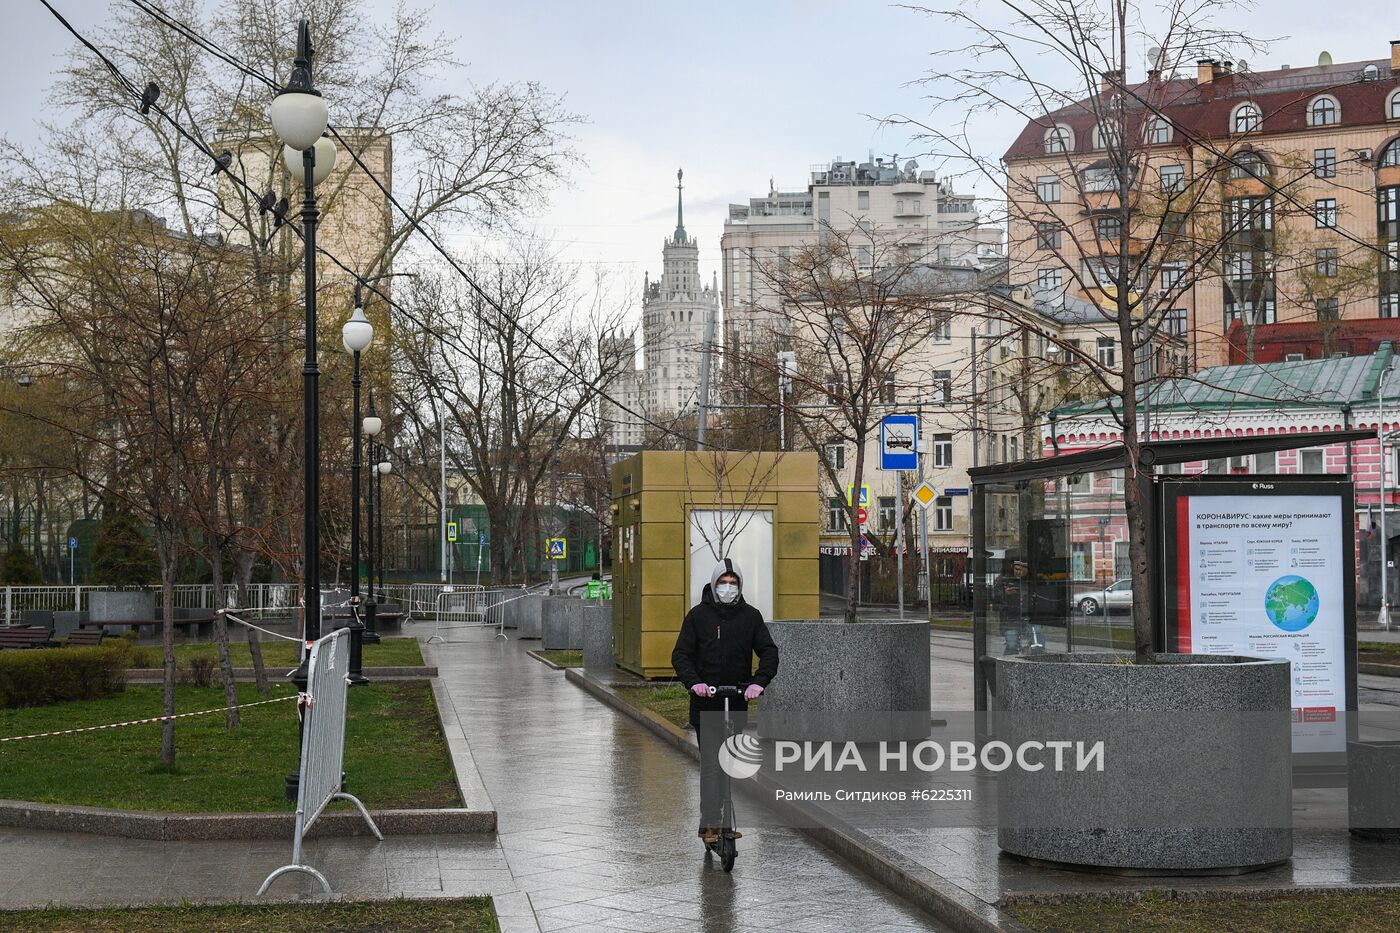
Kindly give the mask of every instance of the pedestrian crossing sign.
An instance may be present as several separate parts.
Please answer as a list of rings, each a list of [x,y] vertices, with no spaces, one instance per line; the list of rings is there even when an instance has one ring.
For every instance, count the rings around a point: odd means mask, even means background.
[[[446,530],[447,541],[454,544],[458,539],[458,522],[452,521],[447,523],[447,532]]]
[[[547,558],[553,560],[565,560],[567,557],[567,540],[564,538],[551,538],[547,540]]]

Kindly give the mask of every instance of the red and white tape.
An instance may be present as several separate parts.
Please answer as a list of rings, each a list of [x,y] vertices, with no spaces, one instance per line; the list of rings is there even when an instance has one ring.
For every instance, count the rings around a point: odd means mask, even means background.
[[[229,707],[223,706],[216,708],[107,724],[19,736],[0,737],[0,744],[33,739],[99,731],[123,727],[155,723],[228,711]],[[312,699],[309,694],[300,693],[238,705],[235,709],[245,709],[294,699],[299,701],[298,706],[311,704]]]

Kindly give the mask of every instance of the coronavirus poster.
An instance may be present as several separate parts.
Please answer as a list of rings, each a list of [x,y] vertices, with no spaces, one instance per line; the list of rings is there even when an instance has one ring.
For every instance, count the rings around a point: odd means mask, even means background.
[[[1348,697],[1347,632],[1353,601],[1351,519],[1348,499],[1334,492],[1318,494],[1288,483],[1258,482],[1231,485],[1248,487],[1234,492],[1225,484],[1181,484],[1182,490],[1168,499],[1175,513],[1174,555],[1176,593],[1169,603],[1178,651],[1199,654],[1223,654],[1286,659],[1290,662],[1295,752],[1332,752],[1345,750]]]

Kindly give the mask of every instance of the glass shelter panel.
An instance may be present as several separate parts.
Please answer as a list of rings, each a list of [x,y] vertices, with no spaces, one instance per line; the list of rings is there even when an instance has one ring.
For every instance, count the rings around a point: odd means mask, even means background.
[[[1131,607],[1135,596],[1119,556],[1126,551],[1127,533],[1122,470],[1113,470],[984,486],[983,514],[984,564],[975,582],[980,589],[975,623],[985,634],[985,651],[988,656],[1086,651],[1101,652],[1132,649]]]

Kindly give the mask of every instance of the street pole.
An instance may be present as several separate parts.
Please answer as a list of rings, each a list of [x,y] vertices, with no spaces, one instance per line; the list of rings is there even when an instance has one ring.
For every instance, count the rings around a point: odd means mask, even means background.
[[[363,643],[374,644],[380,641],[377,631],[377,603],[374,584],[375,541],[374,482],[377,471],[376,438],[382,428],[382,420],[376,415],[372,389],[368,397],[368,413],[362,425],[363,431],[369,438],[364,460],[369,465],[365,492],[367,533],[366,538],[366,582],[367,598],[365,602],[365,631],[362,636]]]
[[[905,621],[904,569],[903,490],[902,485],[903,471],[896,471],[896,542],[895,546],[896,556],[899,621]]]
[[[351,568],[350,607],[351,653],[349,679],[352,685],[361,685],[369,682],[363,675],[363,646],[364,626],[360,618],[360,546],[360,507],[361,431],[360,393],[361,383],[361,352],[357,348],[353,353],[352,394],[353,398],[351,483],[352,487],[351,536]],[[356,311],[363,316],[357,294]]]
[[[385,584],[384,531],[383,506],[383,485],[384,477],[388,472],[389,463],[388,456],[388,445],[383,445],[385,459],[380,461],[376,471],[379,475],[378,485],[376,522],[378,539],[377,567],[379,576],[379,591],[381,598],[384,594]]]
[[[448,563],[448,543],[446,538],[447,520],[446,485],[446,463],[447,459],[445,437],[445,405],[440,398],[439,404],[440,476],[440,535],[439,539],[440,547],[441,583],[450,584]]]
[[[926,586],[926,608],[928,621],[932,622],[932,581],[928,545],[927,512],[926,508],[920,508],[919,515],[921,563],[924,574]],[[917,475],[920,486],[924,481],[924,451],[920,449],[918,455],[918,470]],[[917,411],[919,422],[919,432],[921,443],[924,441],[922,425],[922,404],[920,400]]]
[[[1388,490],[1388,482],[1387,478],[1388,464],[1386,439],[1384,394],[1387,379],[1391,371],[1388,366],[1380,376],[1378,392],[1378,406],[1379,420],[1377,431],[1380,448],[1380,519],[1381,545],[1380,555],[1381,563],[1381,605],[1378,619],[1378,623],[1388,631],[1390,627],[1388,573],[1387,500]]]
[[[558,537],[558,453],[557,447],[552,451],[551,472],[551,509],[550,526],[552,530],[551,537]],[[551,558],[546,547],[546,558],[549,562],[550,570],[550,579],[549,596],[557,595],[558,585],[558,561]]]

